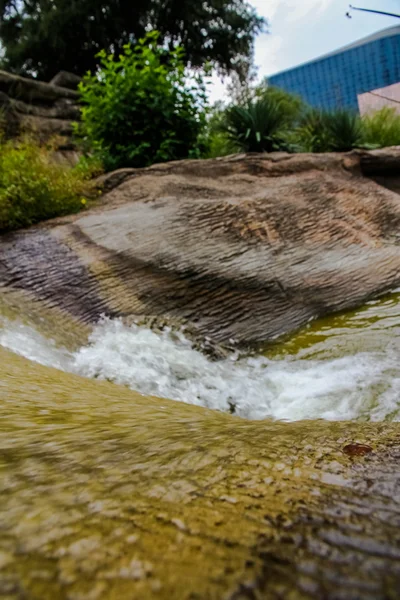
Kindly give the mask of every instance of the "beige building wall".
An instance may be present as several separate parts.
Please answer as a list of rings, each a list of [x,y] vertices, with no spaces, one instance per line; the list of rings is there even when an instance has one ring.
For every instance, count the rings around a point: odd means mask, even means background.
[[[399,115],[400,113],[400,83],[397,83],[383,88],[377,89],[358,95],[358,102],[360,114],[362,115],[377,111],[385,107],[394,108]]]

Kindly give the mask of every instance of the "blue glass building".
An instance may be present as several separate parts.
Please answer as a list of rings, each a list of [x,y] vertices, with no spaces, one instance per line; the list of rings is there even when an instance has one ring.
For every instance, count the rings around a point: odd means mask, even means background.
[[[400,26],[395,26],[384,30],[343,48],[301,65],[274,75],[268,78],[269,84],[299,95],[311,106],[323,109],[348,108],[358,110],[357,95],[363,93],[400,82]]]

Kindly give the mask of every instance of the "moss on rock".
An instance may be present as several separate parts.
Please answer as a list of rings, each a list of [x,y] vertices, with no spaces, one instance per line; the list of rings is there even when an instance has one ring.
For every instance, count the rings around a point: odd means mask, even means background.
[[[145,397],[115,385],[91,381],[43,367],[0,349],[1,456],[0,479],[0,593],[9,598],[86,600],[132,598],[205,599],[236,598],[395,598],[400,585],[398,564],[400,554],[396,530],[400,521],[398,459],[400,455],[400,424],[329,423],[324,421],[291,423],[247,422],[235,417],[176,402]],[[371,448],[371,452],[347,452],[349,445]]]

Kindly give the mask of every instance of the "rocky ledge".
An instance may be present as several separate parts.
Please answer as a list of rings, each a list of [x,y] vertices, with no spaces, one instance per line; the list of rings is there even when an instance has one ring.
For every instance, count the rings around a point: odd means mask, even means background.
[[[97,204],[81,214],[49,222],[30,229],[1,237],[0,281],[4,293],[17,292],[48,309],[57,309],[81,323],[96,322],[101,314],[124,317],[150,315],[182,322],[218,343],[246,346],[270,340],[287,333],[322,315],[356,306],[400,284],[400,197],[395,191],[400,170],[400,148],[383,151],[320,155],[251,155],[204,161],[187,161],[157,165],[147,169],[117,171],[101,178],[104,194]]]
[[[71,74],[61,72],[51,82],[47,83],[11,74],[0,70],[0,106],[3,116],[5,132],[8,137],[15,137],[25,132],[32,134],[41,141],[46,141],[56,135],[64,139],[60,141],[59,158],[63,157],[74,163],[77,159],[77,153],[72,140],[73,128],[72,123],[80,119],[80,112],[78,104],[79,96],[76,88],[79,78]]]

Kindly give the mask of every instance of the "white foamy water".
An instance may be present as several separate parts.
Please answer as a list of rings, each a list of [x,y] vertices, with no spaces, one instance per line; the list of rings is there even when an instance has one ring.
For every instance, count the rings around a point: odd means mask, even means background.
[[[213,362],[192,348],[191,344],[183,335],[169,332],[158,333],[136,326],[127,326],[118,320],[104,320],[93,329],[88,345],[73,353],[57,346],[31,328],[14,322],[0,321],[0,345],[39,363],[92,378],[106,379],[146,394],[178,400],[223,411],[235,410],[235,414],[248,419],[274,418],[281,420],[316,419],[341,420],[345,419],[400,420],[400,350],[391,312],[388,330],[393,331],[380,347],[377,343],[367,345],[364,338],[353,348],[355,336],[351,336],[351,324],[333,331],[337,339],[335,358],[321,357],[321,344],[328,348],[332,341],[324,330],[323,338],[316,337],[314,358],[310,348],[294,354],[283,353],[272,359],[261,356],[249,358],[231,357],[223,361]],[[344,356],[338,357],[337,346],[345,341]],[[372,319],[371,331],[376,333],[376,319]],[[353,334],[361,335],[358,328]],[[313,341],[317,334],[313,332]]]

